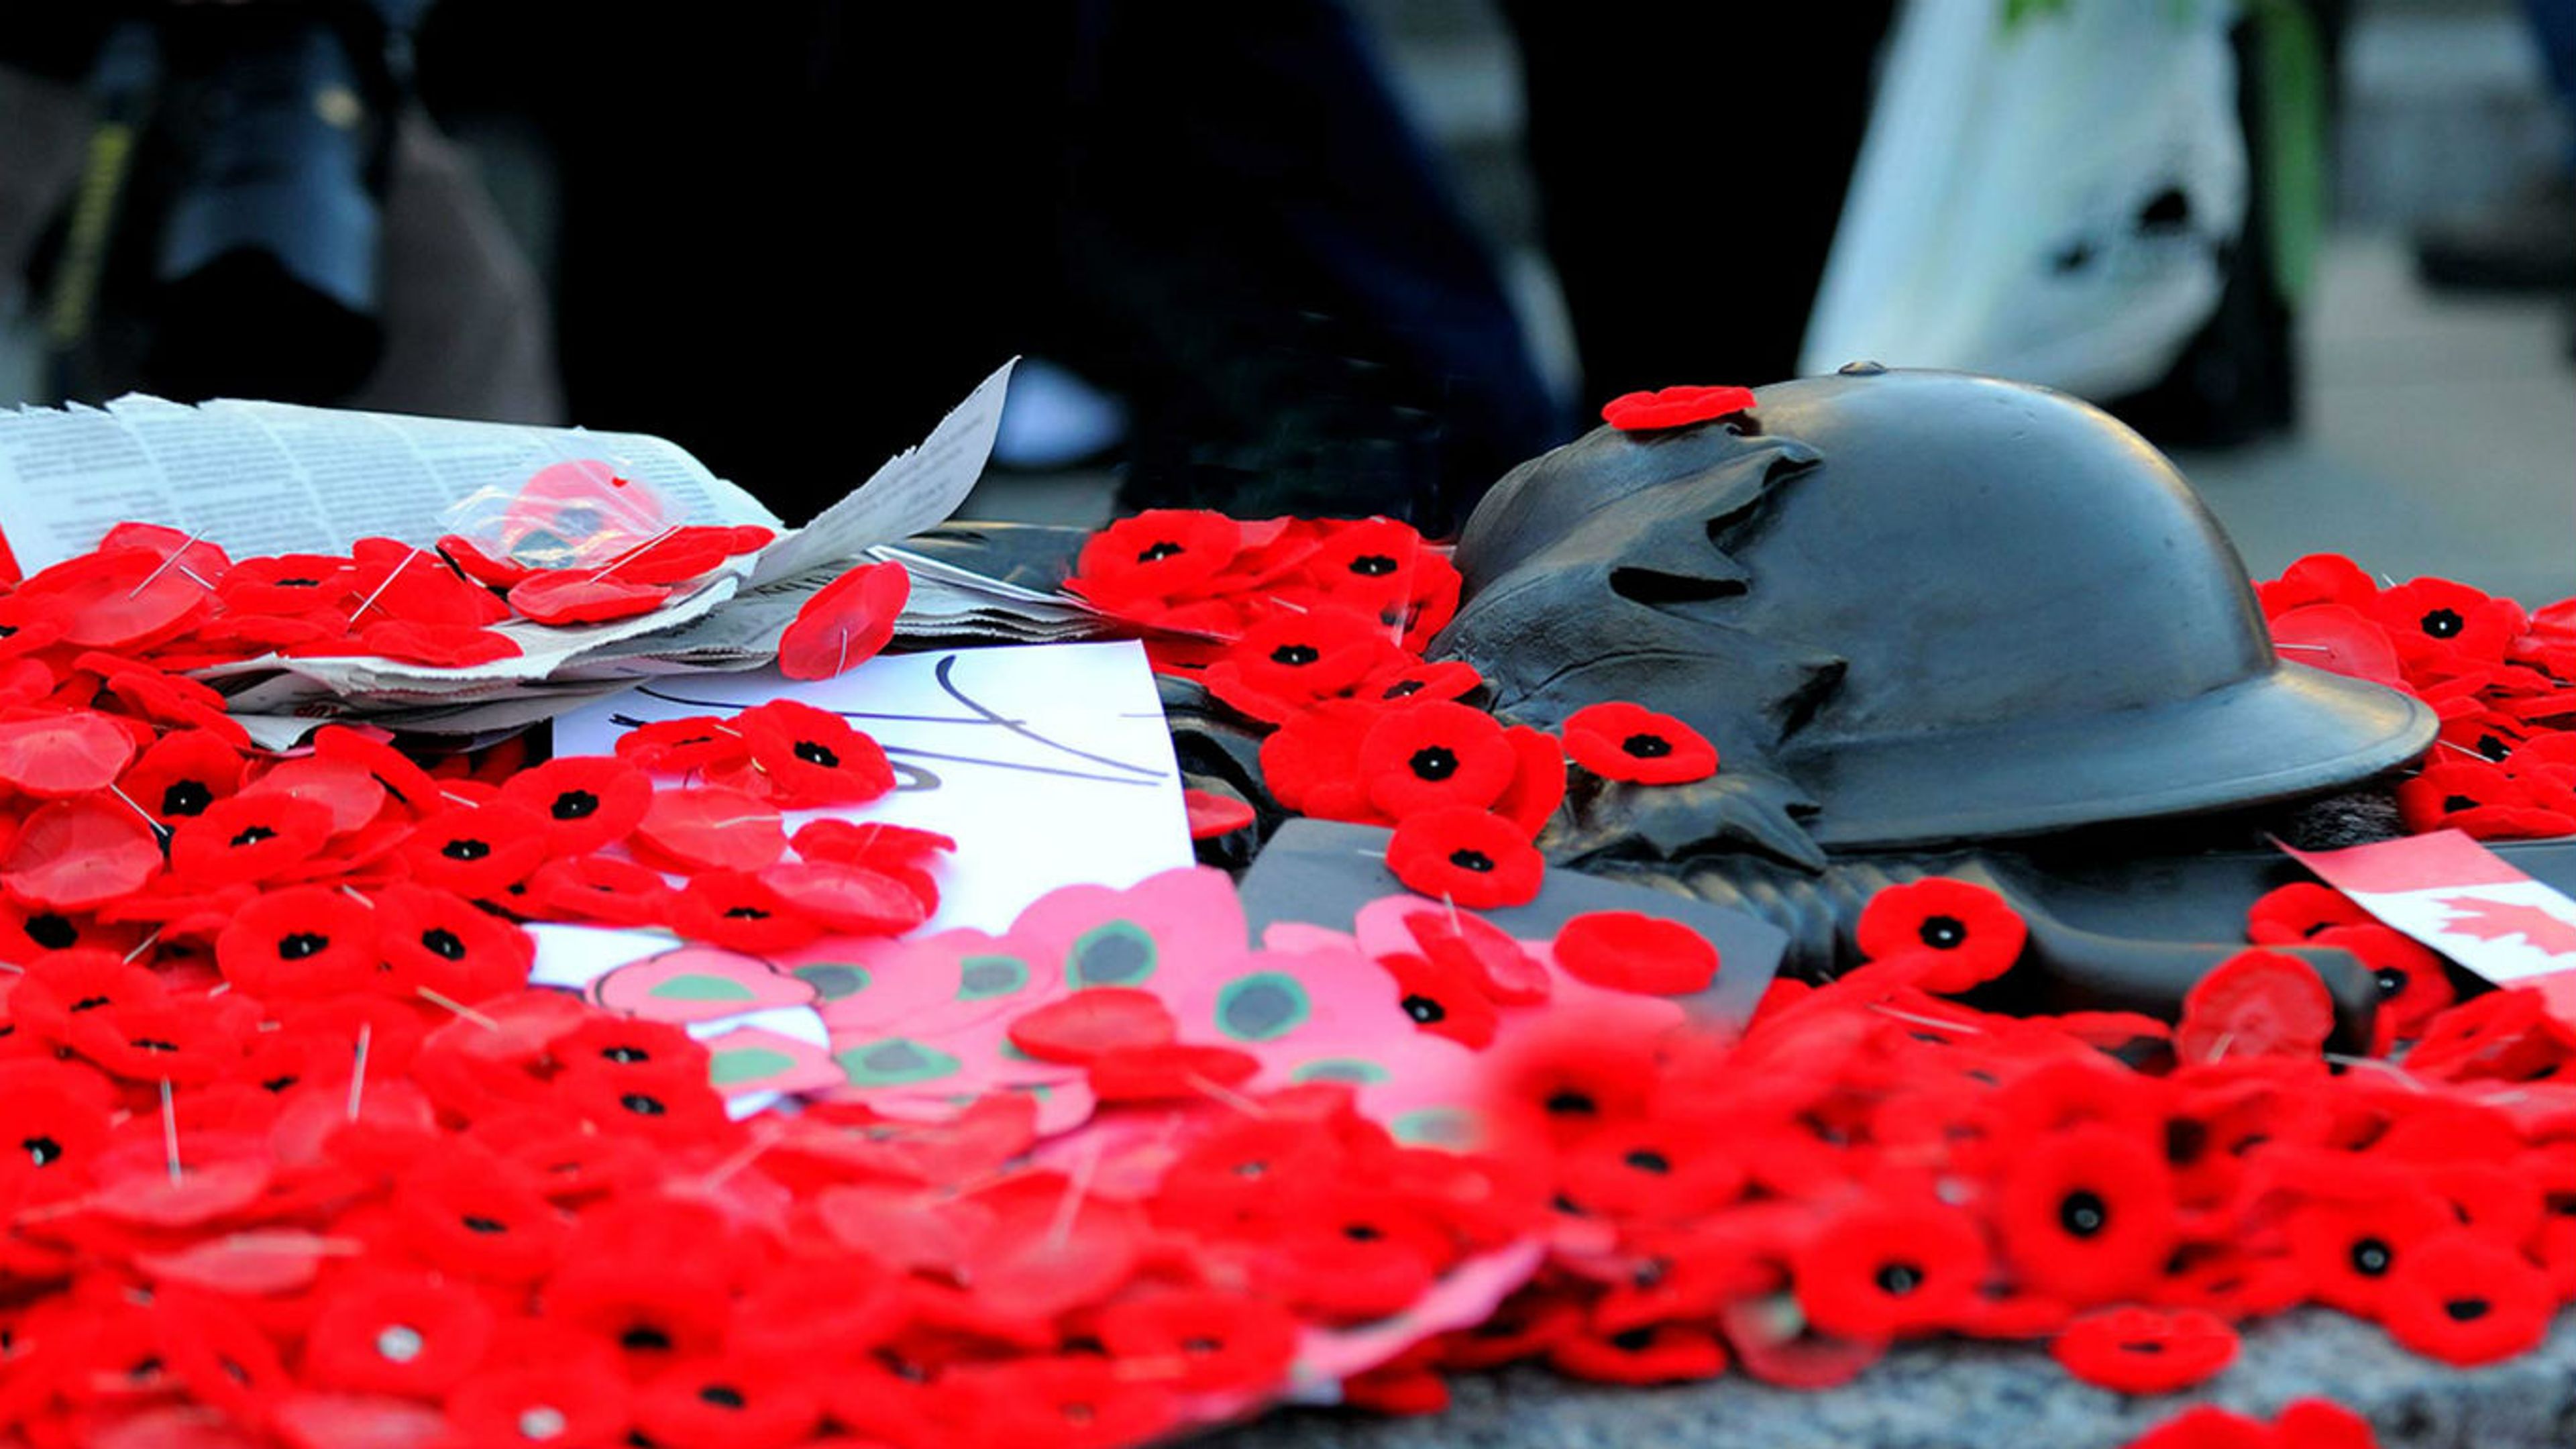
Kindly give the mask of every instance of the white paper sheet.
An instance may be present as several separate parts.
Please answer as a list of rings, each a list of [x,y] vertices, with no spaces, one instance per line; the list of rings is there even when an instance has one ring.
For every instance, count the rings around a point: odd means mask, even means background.
[[[638,723],[702,714],[723,715],[782,696],[841,713],[884,745],[904,782],[895,793],[865,806],[791,814],[790,826],[827,815],[938,830],[958,840],[958,851],[938,867],[942,905],[924,929],[1005,929],[1025,906],[1056,887],[1085,883],[1122,887],[1192,861],[1179,775],[1152,676],[1138,644],[1121,642],[984,648],[880,657],[834,679],[796,683],[771,670],[657,680],[556,720],[557,753],[611,753],[618,737]]]

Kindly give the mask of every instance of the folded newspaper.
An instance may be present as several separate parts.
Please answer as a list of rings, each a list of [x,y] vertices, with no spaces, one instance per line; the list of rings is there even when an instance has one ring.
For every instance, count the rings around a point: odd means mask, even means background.
[[[363,717],[390,727],[467,734],[525,724],[653,674],[742,668],[766,662],[804,599],[865,559],[900,558],[915,580],[897,637],[930,644],[979,639],[1040,643],[1117,632],[1079,599],[1020,588],[893,546],[949,517],[980,477],[997,429],[1011,369],[1006,363],[949,413],[920,446],[893,459],[802,529],[789,530],[749,492],[713,474],[681,448],[656,436],[446,420],[232,400],[189,406],[133,395],[105,406],[0,410],[0,531],[28,573],[90,550],[112,525],[133,519],[176,527],[240,556],[346,551],[362,536],[430,545],[485,499],[509,495],[554,464],[602,464],[649,492],[662,518],[695,524],[758,525],[779,531],[767,548],[731,560],[652,613],[602,624],[553,628],[520,618],[496,627],[521,645],[519,657],[461,669],[361,657],[259,658],[200,671],[266,743],[295,739],[318,718]]]

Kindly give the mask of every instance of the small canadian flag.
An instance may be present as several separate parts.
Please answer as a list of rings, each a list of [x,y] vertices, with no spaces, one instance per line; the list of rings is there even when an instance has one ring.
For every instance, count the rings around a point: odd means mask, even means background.
[[[2546,994],[2556,1015],[2576,1020],[2576,899],[2528,876],[2460,831],[2449,830],[2317,854],[2283,849],[2376,918],[2495,984],[2537,986]]]

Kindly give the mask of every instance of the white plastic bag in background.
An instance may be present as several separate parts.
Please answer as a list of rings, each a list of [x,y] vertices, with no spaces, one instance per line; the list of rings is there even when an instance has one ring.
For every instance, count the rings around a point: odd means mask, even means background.
[[[2237,13],[2232,0],[2067,0],[2051,5],[1988,0],[1907,0],[1889,44],[1871,118],[1802,350],[1801,373],[1818,374],[1863,357],[1890,365],[1955,368],[2037,382],[2093,398],[2112,398],[2156,383],[2215,310],[2224,280],[2220,251],[2242,237],[2248,204],[2247,148],[2237,114],[2237,72],[2226,34]]]

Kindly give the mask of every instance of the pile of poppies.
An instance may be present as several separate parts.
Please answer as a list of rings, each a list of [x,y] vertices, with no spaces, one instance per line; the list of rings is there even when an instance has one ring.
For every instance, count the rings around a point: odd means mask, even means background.
[[[1456,601],[1455,572],[1402,524],[1233,523],[1165,513],[1107,529],[1084,558],[1082,591],[1157,631],[1156,655],[1274,731],[1263,756],[1292,808],[1397,826],[1389,862],[1453,924],[1387,967],[1380,1010],[1486,1057],[1482,1151],[1402,1142],[1333,1080],[1249,1093],[1238,1052],[1178,1039],[1151,983],[1077,992],[1007,1024],[1013,1050],[1079,1071],[1107,1130],[1142,1129],[1117,1181],[1045,1144],[1028,1095],[992,1092],[928,1122],[845,1101],[735,1121],[687,1034],[527,986],[531,920],[643,925],[745,953],[913,929],[935,908],[941,836],[827,819],[787,832],[782,811],[869,801],[893,783],[882,749],[839,716],[786,702],[634,730],[613,757],[536,760],[520,745],[418,759],[369,730],[332,725],[285,754],[257,750],[191,668],[266,650],[460,639],[465,594],[508,606],[431,555],[367,548],[290,573],[135,524],[0,601],[0,1147],[0,1363],[0,1442],[98,1446],[1128,1444],[1247,1414],[1289,1392],[1318,1335],[1366,1333],[1501,1261],[1536,1267],[1483,1323],[1401,1335],[1340,1385],[1346,1401],[1401,1412],[1438,1408],[1449,1372],[1529,1359],[1615,1383],[1748,1375],[1795,1386],[1838,1384],[1898,1342],[1942,1333],[2041,1341],[2074,1375],[2124,1394],[2175,1391],[2226,1372],[2243,1322],[2314,1302],[2372,1319],[2414,1352],[2471,1365],[2527,1350],[2576,1291],[2576,1034],[2527,990],[2456,999],[2440,962],[2320,886],[2276,893],[2173,1025],[2120,1014],[1999,1018],[1957,1000],[2020,959],[2022,924],[1990,893],[1940,879],[1882,892],[1859,925],[1866,965],[1828,986],[1778,985],[1739,1036],[1608,1030],[1569,1000],[1527,1033],[1476,1030],[1531,999],[1531,959],[1467,912],[1536,890],[1535,835],[1577,769],[1640,783],[1706,778],[1715,754],[1674,723],[1619,705],[1541,735],[1474,710],[1474,673],[1417,656]],[[2398,674],[2524,791],[2552,781],[2567,619],[2449,601],[2473,657],[2430,649]],[[1722,965],[1647,925],[1587,916],[1546,947],[1581,982],[1657,996],[1703,988]],[[882,644],[902,585],[879,565],[823,590],[794,634],[800,671],[834,673]],[[2268,944],[2344,944],[2380,976],[2385,1057],[2328,1058],[2332,1010],[2312,971]],[[2367,1430],[2315,1406],[2264,1425],[2193,1418],[2154,1443],[2353,1445]],[[304,589],[371,617],[298,641]],[[2443,823],[2494,822],[2444,802]]]
[[[726,562],[765,547],[774,535],[762,526],[676,526],[636,540],[595,566],[541,569],[487,554],[463,537],[446,537],[433,549],[382,538],[360,539],[348,555],[295,554],[234,560],[213,543],[158,525],[126,523],[110,531],[93,551],[42,570],[0,598],[0,660],[62,646],[112,652],[127,664],[147,664],[174,673],[268,657],[365,656],[434,667],[467,667],[519,656],[521,643],[496,627],[518,620],[557,627],[647,615]]]
[[[2527,613],[2519,604],[2449,580],[2428,577],[2385,586],[2344,555],[2318,554],[2303,558],[2257,591],[2277,647],[2284,657],[2413,693],[2435,709],[2443,722],[2438,742],[2419,773],[2399,788],[2398,800],[2409,831],[2455,828],[2480,838],[2553,837],[2576,833],[2576,625],[2576,599]]]
[[[1269,731],[1259,754],[1267,787],[1282,808],[1314,818],[1393,826],[1387,864],[1408,887],[1476,909],[1521,904],[1537,895],[1544,867],[1533,840],[1566,795],[1569,765],[1610,780],[1675,785],[1709,778],[1720,766],[1714,746],[1680,720],[1623,701],[1594,705],[1569,718],[1560,735],[1502,723],[1466,702],[1484,683],[1472,665],[1424,660],[1420,652],[1455,612],[1461,579],[1446,558],[1409,526],[1392,520],[1239,522],[1210,512],[1159,509],[1118,521],[1088,541],[1068,587],[1147,633],[1156,668],[1194,677],[1224,704]]]

